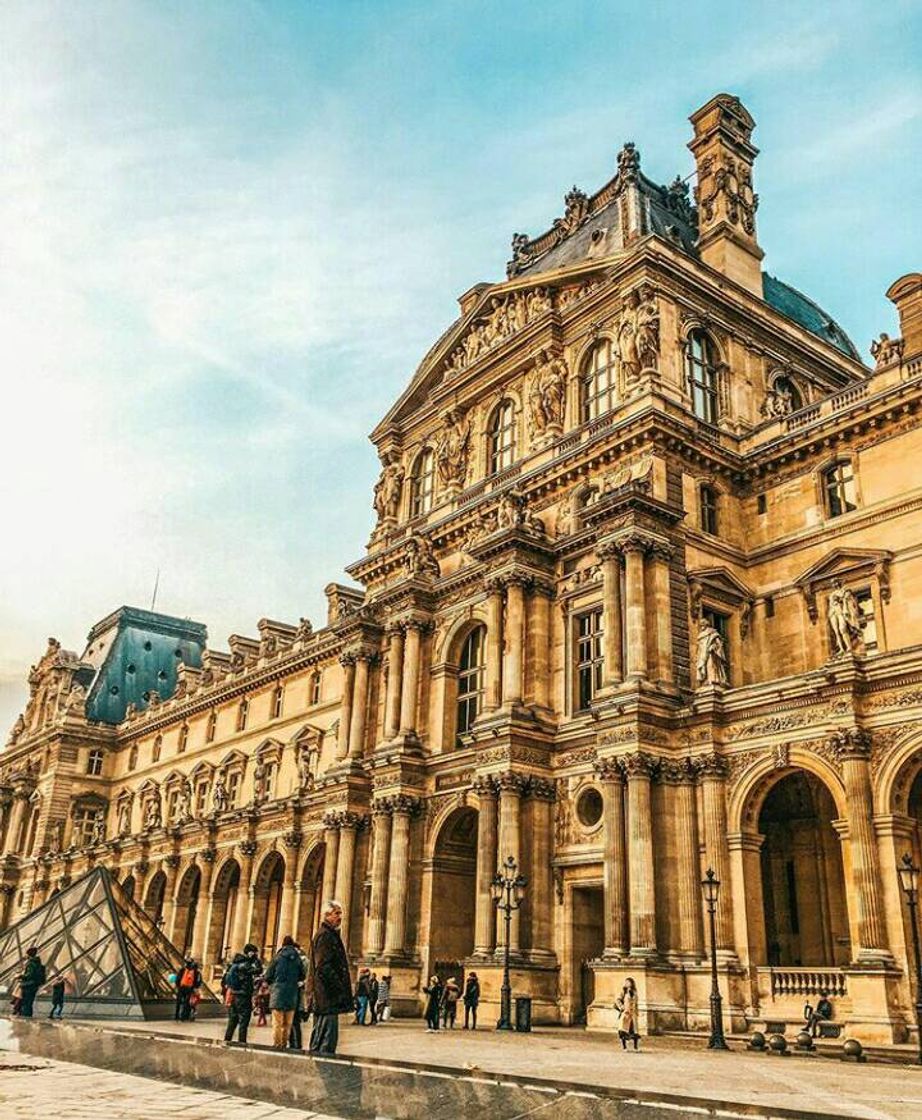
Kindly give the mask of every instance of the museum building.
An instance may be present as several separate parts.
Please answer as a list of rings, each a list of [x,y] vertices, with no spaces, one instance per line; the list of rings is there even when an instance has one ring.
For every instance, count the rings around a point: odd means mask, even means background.
[[[0,758],[0,926],[15,921],[95,866],[105,865],[175,944],[203,961],[208,979],[249,939],[270,955],[286,932],[307,941],[329,896],[346,902],[343,932],[352,960],[391,973],[397,1013],[418,1013],[426,976],[477,969],[488,1010],[498,1002],[505,934],[490,893],[497,866],[511,856],[528,883],[508,933],[514,992],[533,996],[536,1021],[613,1026],[613,1001],[627,975],[636,979],[644,1030],[707,1029],[710,939],[700,881],[709,866],[719,879],[715,938],[727,1029],[800,1019],[804,1001],[831,992],[836,1023],[863,1041],[902,1041],[914,1032],[911,939],[896,866],[905,851],[922,860],[922,485],[911,464],[922,459],[922,273],[907,274],[889,287],[900,333],[872,344],[872,369],[824,309],[761,267],[751,116],[735,97],[719,94],[691,116],[695,190],[681,176],[665,186],[646,176],[634,143],[620,149],[609,181],[593,194],[569,190],[562,215],[538,238],[515,234],[506,279],[464,292],[458,313],[371,436],[381,459],[371,540],[344,583],[329,583],[323,623],[260,621],[255,636],[231,635],[226,652],[209,648],[204,625],[124,606],[96,625],[79,655],[52,641],[29,675],[30,699]]]

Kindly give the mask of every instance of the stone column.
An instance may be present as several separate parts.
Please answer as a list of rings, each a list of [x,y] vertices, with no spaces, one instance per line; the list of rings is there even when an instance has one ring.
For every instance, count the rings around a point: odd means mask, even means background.
[[[373,956],[381,955],[384,947],[392,823],[390,802],[385,800],[375,804],[373,819],[373,844],[371,890],[366,954]]]
[[[625,556],[625,581],[627,644],[627,677],[635,680],[647,677],[647,644],[644,575],[646,542],[639,538],[629,538],[622,543]]]
[[[420,623],[412,621],[406,624],[406,631],[401,699],[400,727],[399,732],[401,736],[415,737],[417,732],[417,715],[421,657],[421,647],[422,627]]]
[[[390,869],[388,887],[385,938],[385,955],[403,956],[406,952],[406,937],[408,874],[410,847],[410,823],[412,815],[417,811],[418,803],[415,799],[405,796],[397,796],[392,801],[393,819],[391,841]]]
[[[163,861],[163,867],[166,878],[164,890],[162,916],[162,929],[166,937],[172,941],[174,937],[174,926],[176,900],[175,896],[177,875],[181,857],[177,854],[168,854]]]
[[[348,951],[353,892],[353,881],[357,833],[361,820],[356,813],[345,812],[340,815],[340,836],[335,888],[336,898],[343,904],[343,920],[340,929],[341,938]]]
[[[653,548],[650,562],[652,566],[652,592],[654,615],[656,659],[655,676],[658,681],[668,684],[672,683],[674,678],[673,663],[671,603],[669,562],[672,549],[664,542],[657,542]]]
[[[5,795],[0,794],[0,854],[6,851],[6,843],[12,806],[12,794],[8,793]]]
[[[762,883],[761,849],[765,837],[756,832],[740,832],[727,836],[734,897],[742,900],[742,904],[734,912],[735,942],[742,964],[749,969],[767,960],[767,952]]]
[[[531,942],[529,956],[537,960],[553,958],[552,935],[553,882],[551,865],[553,820],[552,809],[555,798],[555,787],[552,781],[540,778],[531,778],[529,785],[529,796],[532,801],[532,821],[530,887],[528,894],[531,918]]]
[[[14,792],[12,806],[10,811],[4,847],[4,854],[20,854],[16,850],[24,816],[28,805],[29,795],[26,791],[20,789]]]
[[[322,884],[322,895],[321,906],[325,906],[327,902],[335,899],[335,893],[340,833],[338,825],[332,814],[324,818],[324,864]]]
[[[657,953],[651,791],[651,780],[655,760],[641,751],[624,757],[623,761],[627,777],[628,799],[630,912],[630,955],[654,957]]]
[[[521,798],[526,782],[522,775],[510,772],[497,776],[497,782],[499,793],[499,834],[497,860],[500,869],[511,855],[521,872]],[[520,910],[512,912],[509,947],[511,953],[518,953],[520,948]],[[505,923],[502,915],[497,915],[497,945],[505,945]]]
[[[504,707],[515,707],[521,705],[524,691],[523,682],[525,628],[524,593],[524,580],[513,576],[506,584],[506,605],[504,635],[504,644],[505,654],[503,667],[502,700]]]
[[[197,854],[201,870],[201,875],[198,898],[192,936],[191,952],[193,957],[201,966],[204,962],[204,956],[207,935],[211,918],[213,899],[211,889],[215,861],[217,854],[215,848],[208,848]]]
[[[695,772],[685,759],[661,764],[660,780],[673,787],[674,799],[673,803],[675,851],[675,888],[677,907],[678,927],[670,949],[697,960],[703,957],[702,893],[697,823],[697,802],[694,784]]]
[[[297,875],[298,855],[302,838],[300,832],[293,830],[288,833],[283,838],[286,849],[285,868],[279,918],[279,942],[286,934],[296,938],[296,925],[294,920],[295,890]]]
[[[363,654],[356,656],[353,684],[353,698],[349,731],[348,754],[351,759],[358,759],[363,756],[367,713],[370,658]]]
[[[384,735],[387,740],[396,739],[400,729],[400,711],[404,653],[404,631],[397,625],[389,630],[390,640],[389,645],[387,689],[386,694]]]
[[[873,821],[873,805],[869,763],[872,741],[868,732],[857,728],[838,731],[831,736],[830,744],[841,764],[845,789],[849,847],[851,858],[851,881],[848,898],[854,913],[858,944],[855,960],[857,964],[891,962],[882,902],[881,871]]]
[[[550,601],[553,594],[553,587],[537,584],[533,588],[529,602],[528,634],[529,638],[528,669],[532,685],[532,694],[535,705],[542,708],[551,708],[550,689]]]
[[[601,561],[603,592],[603,685],[610,687],[620,684],[624,676],[621,587],[621,552],[614,543],[606,542],[599,547],[598,554]]]
[[[251,888],[254,859],[257,848],[256,841],[244,841],[239,846],[241,857],[240,876],[237,892],[231,940],[231,953],[241,952],[244,944],[248,943],[251,905]]]
[[[701,785],[702,831],[705,864],[713,868],[721,884],[719,892],[716,919],[717,949],[727,952],[734,952],[733,898],[728,841],[728,828],[725,789],[728,767],[725,759],[718,755],[713,754],[695,759],[694,764]]]
[[[497,792],[492,779],[480,775],[475,781],[473,788],[479,799],[477,847],[475,937],[474,953],[479,956],[491,954],[495,948],[496,915],[490,887],[497,870]]]
[[[501,586],[494,581],[488,585],[486,654],[485,675],[485,711],[494,711],[500,707],[502,695],[503,625],[503,603]]]
[[[629,946],[627,919],[628,908],[625,841],[624,796],[624,777],[617,760],[607,758],[598,764],[597,773],[602,785],[603,801],[603,879],[604,891],[605,957],[621,957],[627,953]]]
[[[344,655],[339,658],[343,669],[343,685],[340,709],[339,725],[336,760],[343,761],[348,756],[351,729],[355,672],[355,659],[350,655]]]
[[[15,893],[15,888],[11,885],[7,884],[0,887],[0,930],[4,929],[10,924],[10,920],[12,909],[12,900]]]

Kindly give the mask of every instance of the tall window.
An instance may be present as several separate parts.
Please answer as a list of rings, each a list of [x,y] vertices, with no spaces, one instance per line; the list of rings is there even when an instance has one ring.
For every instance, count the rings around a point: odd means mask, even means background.
[[[195,787],[195,813],[197,818],[201,818],[206,809],[207,799],[209,784],[207,779],[203,779],[198,781]]]
[[[462,649],[458,674],[457,733],[458,737],[469,731],[482,708],[485,684],[485,629],[479,625],[467,636]]]
[[[870,654],[878,651],[878,640],[876,628],[875,610],[873,597],[870,588],[864,588],[854,592],[862,620],[862,640],[865,652]]]
[[[489,473],[496,474],[511,466],[516,459],[516,413],[514,401],[505,399],[495,408],[489,430]]]
[[[103,751],[100,749],[94,749],[89,752],[87,764],[87,773],[92,776],[98,776],[102,774],[103,764]]]
[[[215,710],[212,709],[209,713],[208,721],[206,731],[206,741],[211,742],[214,740],[216,728],[216,722],[217,718]]]
[[[284,692],[283,684],[279,683],[274,689],[272,701],[272,714],[271,718],[276,719],[281,717],[283,708]]]
[[[715,347],[710,337],[705,331],[695,330],[689,335],[687,343],[687,374],[694,415],[709,423],[716,424],[718,416],[718,374]]]
[[[610,411],[614,407],[616,390],[616,372],[612,345],[609,340],[602,340],[592,350],[584,363],[581,384],[581,413],[583,422],[591,421]]]
[[[857,509],[857,497],[851,461],[842,461],[824,470],[822,476],[827,516],[836,517]]]
[[[602,640],[603,611],[600,607],[576,617],[575,621],[576,637],[575,661],[576,665],[576,711],[587,711],[602,684],[603,665]]]
[[[321,672],[315,671],[312,675],[310,681],[309,702],[312,706],[320,703],[321,697]]]
[[[245,697],[240,700],[237,712],[237,721],[236,728],[238,732],[245,730],[247,725],[249,706],[249,699]]]
[[[127,768],[130,772],[136,769],[138,762],[138,746],[133,744],[129,751]]]
[[[230,772],[227,777],[227,787],[228,807],[233,808],[236,804],[241,782],[241,773],[238,769]]]
[[[187,724],[183,723],[181,726],[179,733],[178,746],[178,753],[184,753],[187,747],[188,743],[189,729]]]
[[[162,752],[162,735],[158,734],[153,742],[152,751],[152,762],[159,762]]]
[[[717,493],[714,487],[707,485],[702,485],[699,490],[699,515],[700,527],[702,531],[716,536],[718,532],[717,501]]]
[[[269,801],[273,800],[277,774],[277,763],[273,762],[266,763],[264,781],[264,800]]]
[[[74,824],[72,836],[72,842],[78,847],[87,846],[91,841],[97,813],[96,807],[80,806],[74,810]]]
[[[435,477],[435,460],[433,451],[427,448],[420,453],[415,462],[411,479],[411,508],[410,513],[413,518],[428,514],[432,507],[433,501]]]

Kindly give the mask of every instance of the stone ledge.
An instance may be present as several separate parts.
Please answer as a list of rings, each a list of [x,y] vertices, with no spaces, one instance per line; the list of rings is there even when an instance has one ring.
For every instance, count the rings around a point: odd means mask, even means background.
[[[458,1120],[458,1116],[483,1115],[495,1120],[509,1120],[541,1110],[543,1120],[701,1120],[701,1116],[776,1118],[780,1120],[843,1120],[841,1115],[612,1088],[459,1068],[430,1066],[398,1060],[367,1058],[315,1058],[299,1052],[279,1052],[261,1045],[227,1047],[214,1040],[139,1030],[15,1019],[8,1025],[15,1043],[25,1053],[153,1078],[358,1120],[386,1117],[390,1120]]]

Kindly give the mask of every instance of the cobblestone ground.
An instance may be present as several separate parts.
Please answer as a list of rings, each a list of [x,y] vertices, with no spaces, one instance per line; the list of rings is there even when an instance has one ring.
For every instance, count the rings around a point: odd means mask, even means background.
[[[5,1120],[33,1120],[37,1117],[52,1117],[56,1120],[157,1120],[180,1117],[184,1120],[259,1120],[338,1120],[320,1114],[287,1108],[224,1094],[73,1064],[13,1054],[0,1054],[0,1116]]]

